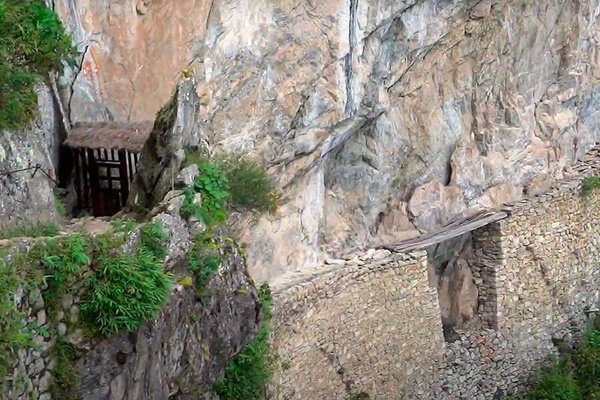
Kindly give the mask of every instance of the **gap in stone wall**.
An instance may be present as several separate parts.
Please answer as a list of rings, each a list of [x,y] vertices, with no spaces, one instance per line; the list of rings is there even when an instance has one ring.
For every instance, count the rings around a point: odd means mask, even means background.
[[[479,297],[479,290],[472,269],[474,256],[472,236],[470,232],[460,236],[441,242],[427,248],[429,285],[437,289],[445,341],[452,342],[460,337],[457,331],[465,331],[481,328],[481,322],[478,317]]]

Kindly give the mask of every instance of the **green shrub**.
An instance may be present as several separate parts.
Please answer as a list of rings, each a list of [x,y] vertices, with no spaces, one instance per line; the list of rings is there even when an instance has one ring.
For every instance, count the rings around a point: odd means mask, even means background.
[[[70,37],[66,33],[55,13],[44,5],[43,0],[0,0],[0,129],[15,128],[24,126],[34,118],[37,108],[37,97],[33,87],[38,80],[47,78],[51,70],[62,71],[63,66],[62,61],[72,63],[76,52]]]
[[[197,217],[198,219],[202,219],[202,206],[198,203],[194,203],[195,195],[194,189],[189,187],[183,188],[184,201],[180,210],[180,214],[182,218],[186,219],[186,220],[193,216]]]
[[[2,387],[3,378],[7,375],[16,355],[18,349],[31,345],[31,336],[27,331],[25,324],[25,315],[18,310],[15,305],[13,299],[14,294],[22,283],[15,265],[9,261],[6,252],[0,255],[0,390]]]
[[[241,154],[230,154],[217,159],[217,164],[223,171],[229,183],[230,201],[231,205],[244,211],[263,212],[275,212],[277,209],[279,196],[274,187],[264,165]]]
[[[197,236],[194,242],[194,245],[190,253],[189,262],[189,269],[194,274],[197,291],[201,292],[212,275],[218,271],[218,269],[222,262],[222,257],[219,251],[219,246],[212,236],[209,232],[203,232]]]
[[[600,330],[589,330],[579,344],[574,353],[561,358],[559,362],[554,362],[551,368],[544,370],[539,376],[538,383],[534,390],[526,396],[526,400],[600,400]]]
[[[53,240],[49,241],[39,250],[42,254],[41,259],[41,263],[46,271],[46,275],[45,279],[48,286],[47,290],[43,294],[44,301],[51,307],[61,300],[64,295],[66,290],[71,282],[75,279],[82,268],[90,263],[90,258],[88,254],[88,250],[89,243],[86,237],[82,235],[67,236],[64,240]]]
[[[598,177],[593,177],[587,178],[584,180],[582,184],[581,195],[585,197],[590,195],[592,193],[597,189],[600,188],[600,176],[596,176]]]
[[[553,364],[552,367],[540,374],[536,388],[527,396],[527,400],[583,400],[581,390],[573,376],[572,366],[569,359],[563,359]]]
[[[268,285],[264,284],[260,287],[259,297],[262,307],[262,319],[258,334],[242,351],[226,365],[224,378],[216,384],[213,389],[223,400],[261,400],[267,382],[274,372],[275,357],[271,349],[269,340],[271,311],[271,294]]]
[[[183,192],[185,199],[180,211],[182,217],[187,219],[193,215],[209,226],[221,224],[227,220],[227,202],[229,199],[229,183],[221,170],[213,164],[207,161],[203,161],[197,165],[201,172],[195,179],[193,188],[186,188]],[[194,203],[194,194],[199,192],[202,196],[202,204],[198,205]]]
[[[76,370],[74,364],[78,357],[77,353],[71,344],[65,341],[58,339],[52,349],[53,356],[55,362],[55,366],[52,372],[53,380],[51,389],[53,398],[64,400],[69,400],[74,399],[72,392],[79,378]]]
[[[586,399],[600,399],[600,397],[592,397],[600,395],[600,331],[592,330],[586,334],[585,338],[578,347],[574,357],[574,361],[577,368],[577,378]]]
[[[28,226],[22,226],[1,231],[0,232],[0,239],[7,239],[19,237],[33,237],[31,238],[56,236],[58,234],[59,230],[58,226],[53,223],[45,223],[41,224],[34,225]]]
[[[26,319],[24,314],[17,309],[13,299],[14,294],[21,286],[25,289],[40,285],[43,278],[48,286],[42,295],[48,308],[51,313],[55,312],[59,301],[64,294],[67,287],[76,277],[81,268],[90,262],[87,252],[89,243],[86,238],[80,235],[75,235],[62,238],[54,238],[37,243],[27,252],[14,251],[9,254],[6,250],[0,251],[0,377],[4,377],[11,366],[19,349],[33,346],[32,335],[50,336],[52,332],[35,324],[25,324]]]
[[[143,323],[156,317],[163,307],[172,286],[172,281],[165,273],[162,265],[166,252],[165,246],[166,234],[158,223],[148,223],[141,228],[141,237],[140,244],[133,254],[110,254],[110,252],[101,252],[98,269],[88,280],[87,291],[80,308],[82,316],[93,332],[106,336],[123,330],[134,331]]]

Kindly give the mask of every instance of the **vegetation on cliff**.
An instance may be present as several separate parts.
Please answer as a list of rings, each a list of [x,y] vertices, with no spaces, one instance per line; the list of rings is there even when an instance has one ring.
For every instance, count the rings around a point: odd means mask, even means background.
[[[13,247],[0,248],[0,378],[11,376],[18,356],[23,350],[36,348],[39,337],[55,340],[50,350],[55,364],[52,374],[52,393],[56,398],[71,399],[78,380],[75,361],[82,356],[69,337],[77,332],[87,339],[125,331],[134,332],[145,322],[154,319],[162,309],[172,288],[172,277],[165,272],[163,267],[168,239],[160,224],[148,222],[139,225],[129,220],[114,220],[112,232],[94,236],[85,234],[60,234],[56,226],[21,228],[4,233],[4,238],[29,237],[23,241],[14,242]],[[229,210],[237,205],[247,211],[262,212],[275,209],[277,196],[264,168],[254,163],[251,171],[245,171],[243,162],[238,164],[228,161],[228,170],[206,157],[197,162],[199,172],[192,187],[184,189],[184,202],[179,212],[185,220],[196,219],[203,224],[188,255],[188,269],[194,279],[187,277],[186,287],[194,287],[199,298],[208,295],[206,289],[210,279],[223,263],[226,244],[219,239],[223,234]],[[267,285],[260,289],[263,319],[258,334],[226,368],[224,379],[213,388],[225,400],[258,398],[273,370],[273,357],[269,344],[270,294]],[[29,310],[32,293],[39,293],[41,307],[48,313],[48,322],[37,325]],[[77,298],[79,319],[66,319],[65,299]],[[235,182],[235,195],[231,191],[230,182]],[[242,188],[245,179],[252,189]]]
[[[600,177],[596,176],[597,177],[590,177],[583,180],[581,191],[581,195],[585,197],[588,196],[600,187]]]
[[[263,317],[258,334],[251,343],[246,346],[243,351],[228,363],[225,370],[224,378],[214,386],[214,391],[224,400],[258,400],[263,398],[266,383],[274,372],[275,357],[271,349],[269,340],[271,312],[271,295],[269,287],[265,284],[260,289],[259,296],[263,312]]]
[[[144,322],[155,318],[163,306],[171,287],[171,278],[162,270],[162,261],[166,253],[164,232],[158,223],[145,223],[139,229],[139,242],[131,254],[123,248],[131,236],[134,223],[115,221],[115,231],[93,237],[82,234],[75,234],[38,239],[19,248],[0,249],[0,377],[4,378],[8,373],[20,349],[36,348],[37,344],[33,340],[35,336],[59,338],[78,328],[92,335],[107,335],[124,330],[133,331]],[[74,351],[66,341],[58,340],[53,349],[56,361],[53,391],[59,398],[68,399],[68,390],[72,385]],[[44,308],[49,314],[49,325],[42,327],[28,320],[21,309],[23,300],[15,300],[27,293],[30,301],[34,293],[40,293]],[[64,320],[63,300],[68,297],[82,296],[80,310],[83,317],[75,325]]]
[[[34,89],[36,82],[48,79],[51,71],[62,71],[63,62],[72,63],[76,52],[70,37],[65,31],[56,14],[45,6],[43,0],[0,0],[0,129],[23,127],[35,117],[37,109],[37,96]]]
[[[551,366],[541,371],[538,378],[538,383],[532,392],[525,396],[525,400],[585,400],[600,399],[600,329],[591,329],[574,351],[564,355],[558,359],[554,359]]]
[[[241,211],[261,213],[274,212],[277,208],[278,195],[264,167],[260,163],[239,155],[225,155],[214,160],[188,152],[186,164],[196,164],[200,172],[192,187],[184,189],[185,200],[180,212],[182,217],[186,219],[194,217],[206,224],[206,230],[197,237],[193,248],[190,253],[189,266],[195,277],[197,290],[202,290],[207,280],[218,268],[221,262],[212,234],[214,229],[227,220],[227,209],[231,208]],[[223,379],[214,385],[213,390],[224,400],[247,400],[260,399],[265,389],[265,385],[273,373],[274,357],[269,342],[271,310],[271,294],[267,284],[260,287],[259,297],[262,307],[262,319],[258,334],[243,350],[240,354],[230,361],[226,367]],[[195,194],[200,194],[202,201],[194,204]]]

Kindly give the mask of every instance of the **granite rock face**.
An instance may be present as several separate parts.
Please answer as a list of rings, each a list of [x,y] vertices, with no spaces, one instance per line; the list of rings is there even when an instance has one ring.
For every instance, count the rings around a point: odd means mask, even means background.
[[[27,323],[36,323],[44,331],[56,332],[63,342],[77,350],[78,359],[72,362],[77,374],[68,393],[53,393],[52,381],[57,376],[55,348],[57,337],[40,334],[33,337],[39,348],[20,349],[13,372],[0,378],[4,385],[0,393],[0,400],[26,400],[32,398],[59,400],[70,398],[97,400],[164,400],[169,399],[196,400],[204,396],[209,400],[212,385],[221,378],[227,362],[241,351],[255,336],[260,322],[261,308],[256,288],[247,271],[245,259],[234,242],[217,235],[221,261],[217,272],[208,278],[201,292],[183,281],[193,282],[193,275],[189,268],[192,228],[180,217],[181,197],[170,193],[151,215],[156,214],[152,220],[161,224],[169,238],[164,268],[172,274],[176,283],[163,309],[156,318],[144,324],[134,332],[115,334],[107,338],[91,338],[85,334],[84,325],[78,324],[81,301],[85,293],[85,283],[91,272],[88,267],[80,273],[82,277],[66,289],[58,312],[50,308],[42,295],[47,287],[23,287],[13,296]],[[139,242],[139,231],[133,231],[123,248],[123,252],[133,251]],[[25,241],[5,241],[4,246],[30,248],[32,243]]]
[[[58,164],[58,154],[60,142],[54,104],[50,90],[44,86],[37,87],[39,114],[38,118],[28,127],[17,130],[0,130],[0,229],[9,228],[22,225],[41,223],[51,221],[56,218],[56,208],[53,190],[54,184],[53,179],[57,179],[55,171]],[[39,165],[42,170],[27,169]]]
[[[252,339],[258,329],[260,310],[256,290],[249,280],[243,258],[234,247],[226,246],[228,256],[216,275],[210,279],[206,289],[209,295],[199,299],[191,289],[177,288],[157,319],[141,328],[135,333],[118,335],[94,344],[77,365],[81,378],[76,392],[86,399],[106,400],[129,399],[135,400],[150,399],[161,400],[168,399],[195,400],[201,394],[210,392],[211,386],[221,377],[226,364],[235,355]]]
[[[581,2],[552,0],[542,2],[479,0],[380,0],[247,2],[240,0],[190,0],[174,2],[155,0],[92,1],[54,0],[54,5],[85,53],[80,69],[63,78],[61,85],[72,120],[93,119],[137,120],[150,118],[168,98],[181,70],[189,65],[198,71],[201,130],[218,149],[255,151],[262,155],[283,192],[283,204],[278,215],[264,218],[245,233],[253,275],[259,280],[272,279],[292,269],[317,265],[328,256],[338,257],[352,250],[430,230],[470,211],[518,199],[532,178],[544,173],[557,178],[597,140],[600,122],[596,110],[600,102],[597,17],[600,13],[599,0]],[[399,227],[385,221],[402,221]]]
[[[198,115],[198,97],[196,91],[195,76],[190,76],[178,82],[175,92],[167,104],[158,113],[151,133],[142,150],[138,164],[138,171],[133,181],[128,201],[129,206],[141,205],[149,210],[157,205],[175,185],[175,176],[180,170],[185,157],[185,149],[194,148],[198,149],[200,144],[197,119]]]

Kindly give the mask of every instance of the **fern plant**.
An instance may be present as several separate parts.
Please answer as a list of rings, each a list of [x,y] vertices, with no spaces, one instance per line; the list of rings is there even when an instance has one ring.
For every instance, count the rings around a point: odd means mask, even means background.
[[[165,242],[167,238],[165,233],[160,225],[156,223],[149,223],[141,228],[141,243],[133,254],[123,254],[111,255],[106,253],[101,256],[99,268],[88,282],[86,295],[80,308],[83,317],[93,332],[105,336],[125,330],[134,331],[143,323],[156,317],[165,303],[172,286],[172,281],[162,268],[162,264],[166,253]]]

